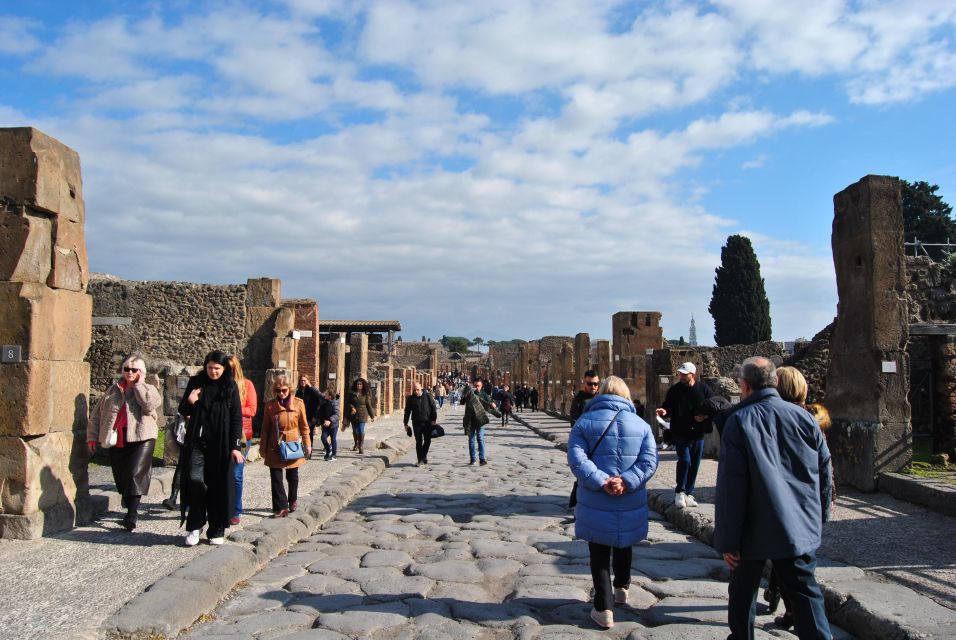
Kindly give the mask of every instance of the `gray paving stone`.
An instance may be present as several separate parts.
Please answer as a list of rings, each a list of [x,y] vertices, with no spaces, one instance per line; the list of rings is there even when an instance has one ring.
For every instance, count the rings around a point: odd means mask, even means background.
[[[451,604],[456,601],[462,600],[474,603],[495,603],[499,601],[498,597],[487,590],[484,585],[478,584],[455,583],[446,581],[441,582],[436,582],[435,586],[429,594],[429,597],[433,599],[442,599]]]
[[[330,574],[335,575],[340,572],[359,568],[359,558],[357,557],[342,554],[327,557],[308,565],[308,572],[315,573]]]
[[[300,595],[289,600],[286,606],[288,610],[309,615],[316,616],[322,613],[333,613],[347,608],[361,605],[364,601],[364,597],[359,593],[331,593],[333,594]]]
[[[286,584],[286,589],[290,592],[297,595],[312,594],[322,594],[331,592],[340,593],[359,593],[359,587],[353,582],[348,581],[336,576],[324,574],[310,574],[312,573],[297,578]]]
[[[277,640],[350,640],[350,637],[334,631],[323,629],[308,629],[277,636]]]
[[[727,582],[711,580],[674,579],[676,580],[663,580],[657,581],[649,580],[640,584],[643,588],[661,598],[676,596],[721,599],[726,599],[728,594],[728,586]]]
[[[317,621],[319,626],[351,636],[369,636],[384,630],[389,630],[401,627],[406,624],[409,613],[409,607],[400,601],[358,606],[346,609],[340,612],[320,614]]]
[[[284,607],[292,597],[287,591],[270,587],[253,585],[237,594],[223,603],[218,612],[220,618],[226,618],[270,611]]]
[[[246,616],[235,623],[233,630],[237,633],[248,633],[254,635],[259,635],[265,632],[300,630],[311,627],[314,620],[313,616],[291,611],[281,610],[255,615]]]
[[[477,562],[477,567],[486,578],[498,580],[517,573],[524,565],[517,561],[508,559],[482,559]]]
[[[384,577],[361,583],[362,590],[369,596],[375,597],[376,600],[395,599],[405,599],[410,596],[425,597],[433,590],[436,584],[433,580],[420,576],[397,576],[393,577]]]
[[[279,564],[271,563],[267,568],[248,578],[248,582],[252,584],[258,584],[280,586],[287,584],[290,581],[308,572],[303,565]]]
[[[375,550],[377,551],[371,551],[362,556],[360,564],[361,567],[388,567],[403,568],[412,562],[412,557],[407,553],[403,551]]]
[[[471,543],[475,557],[480,559],[497,558],[501,558],[534,561],[530,559],[540,556],[539,550],[525,544],[516,542],[510,542],[499,540],[494,541],[488,540],[476,540]]]
[[[300,566],[304,567],[312,563],[327,557],[328,554],[323,551],[305,550],[298,549],[300,545],[296,545],[286,554],[280,556],[271,562],[272,565],[277,565]]]
[[[715,574],[719,575],[725,565],[720,561],[693,558],[679,561],[645,559],[633,563],[634,569],[656,580],[672,579],[677,580],[710,577]]]
[[[523,616],[535,619],[534,611],[522,604],[511,602],[486,604],[464,601],[456,601],[450,603],[452,614],[455,618],[469,620],[484,627],[499,628],[506,628],[512,626],[517,620]]]
[[[727,620],[727,605],[726,600],[669,596],[663,599],[643,613],[649,624],[656,626],[661,625],[669,625],[680,622],[723,623]]]
[[[679,624],[669,624],[665,626],[649,629],[637,630],[628,636],[628,640],[725,640],[729,632],[725,625],[721,626],[698,624],[691,624],[681,623]],[[755,640],[772,640],[773,636],[760,629],[755,629]]]
[[[579,587],[563,584],[550,583],[546,584],[521,581],[511,596],[511,600],[531,607],[556,607],[568,602],[581,601],[588,601],[588,591]]]

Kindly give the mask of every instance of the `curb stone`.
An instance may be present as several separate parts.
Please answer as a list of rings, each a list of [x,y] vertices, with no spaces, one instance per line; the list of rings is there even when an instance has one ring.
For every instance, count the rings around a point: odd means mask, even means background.
[[[294,543],[311,535],[349,503],[356,495],[410,449],[409,441],[401,433],[382,442],[378,451],[363,458],[363,464],[350,467],[330,478],[321,486],[299,500],[299,510],[288,518],[280,520],[265,520],[237,531],[228,536],[229,543],[195,558],[169,575],[159,580],[124,605],[104,623],[101,629],[102,635],[109,638],[174,637],[202,616],[215,610],[217,605],[239,582],[248,578]]]
[[[956,638],[956,613],[909,588],[893,583],[877,580],[864,573],[864,578],[823,582],[818,574],[818,582],[824,594],[828,616],[832,623],[862,639],[871,640],[922,640]],[[648,489],[649,506],[678,528],[708,545],[713,546],[714,526],[712,516],[696,511],[677,508],[673,503],[673,491],[658,489]],[[567,452],[567,432],[560,438],[551,430],[542,429],[523,420],[520,414],[511,414],[517,421],[539,435],[554,442],[555,447]],[[851,567],[822,557],[818,557],[818,570],[827,567]],[[920,624],[913,624],[914,618]]]

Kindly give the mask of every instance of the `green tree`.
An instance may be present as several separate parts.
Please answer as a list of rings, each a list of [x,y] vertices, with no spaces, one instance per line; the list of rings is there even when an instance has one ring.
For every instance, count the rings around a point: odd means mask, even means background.
[[[715,330],[714,338],[717,345],[748,344],[771,339],[771,317],[763,279],[760,274],[760,266],[749,239],[739,235],[728,236],[726,245],[721,249],[721,266],[717,268],[711,301],[708,309],[714,320]]]
[[[937,194],[939,187],[920,180],[912,183],[901,179],[902,211],[905,241],[918,240],[923,243],[956,243],[956,222],[952,218],[952,207]],[[938,247],[926,248],[932,258],[938,260],[944,258],[948,252]]]
[[[459,336],[443,336],[441,342],[449,351],[460,353],[467,353],[470,342],[467,338]]]
[[[481,347],[485,342],[483,338],[479,337],[475,337],[471,342],[471,344],[477,347],[479,352],[481,351]]]

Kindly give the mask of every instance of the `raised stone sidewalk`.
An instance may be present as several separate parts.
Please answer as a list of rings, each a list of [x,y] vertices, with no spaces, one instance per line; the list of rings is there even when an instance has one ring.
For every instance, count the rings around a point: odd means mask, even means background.
[[[824,528],[824,539],[819,554],[818,577],[827,600],[830,620],[863,639],[956,638],[956,535],[956,520],[949,516],[879,493],[865,493],[840,487],[829,521]],[[678,509],[673,504],[673,490],[677,456],[671,451],[661,452],[658,472],[649,484],[651,505],[669,521],[707,544],[712,542],[717,461],[703,459],[694,495],[701,505],[693,509]],[[565,452],[570,426],[567,420],[537,412],[516,414],[527,426]]]
[[[399,414],[369,424],[365,456],[350,453],[351,433],[339,433],[339,455],[337,461],[325,462],[320,456],[300,469],[300,509],[285,520],[272,520],[268,469],[259,462],[246,465],[244,487],[244,512],[240,526],[228,529],[229,539],[240,542],[217,548],[203,542],[195,548],[183,547],[184,530],[179,527],[179,512],[165,511],[160,504],[166,493],[172,470],[155,468],[153,489],[144,502],[137,530],[130,534],[120,526],[119,497],[114,492],[108,469],[90,474],[95,478],[110,478],[92,488],[101,507],[113,509],[89,525],[64,533],[30,541],[0,540],[0,598],[5,603],[3,628],[0,637],[10,640],[43,638],[56,640],[101,638],[113,630],[154,629],[162,633],[174,633],[213,607],[239,581],[247,577],[333,515],[413,444],[404,434]]]

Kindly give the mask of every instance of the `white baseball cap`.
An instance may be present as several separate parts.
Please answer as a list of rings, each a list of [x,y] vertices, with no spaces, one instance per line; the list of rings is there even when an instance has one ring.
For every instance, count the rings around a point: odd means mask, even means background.
[[[697,369],[695,364],[691,362],[685,362],[677,369],[678,373],[685,374],[696,374]]]

